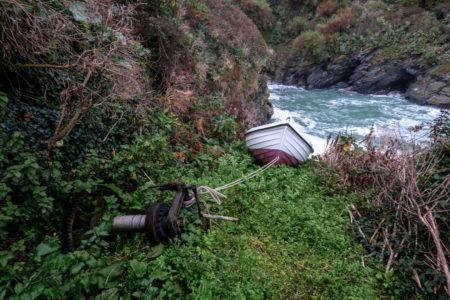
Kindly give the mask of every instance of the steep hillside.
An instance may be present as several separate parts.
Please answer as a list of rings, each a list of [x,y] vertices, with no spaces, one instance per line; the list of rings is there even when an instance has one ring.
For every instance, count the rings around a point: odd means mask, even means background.
[[[450,104],[449,70],[450,54],[449,42],[450,30],[450,4],[445,1],[276,1],[247,1],[238,1],[245,12],[255,20],[269,44],[274,49],[275,57],[268,71],[276,81],[302,86],[310,89],[330,87],[336,85],[363,93],[377,93],[384,94],[394,90],[405,93],[407,98],[416,102],[446,106]],[[264,23],[260,22],[262,13],[266,15]]]
[[[121,213],[145,209],[154,201],[156,193],[142,186],[172,181],[179,177],[187,162],[191,179],[214,166],[212,160],[230,151],[231,144],[250,126],[267,121],[271,113],[265,80],[259,75],[267,57],[267,46],[256,26],[240,9],[225,1],[151,1],[147,2],[92,0],[82,2],[61,0],[51,1],[6,0],[0,2],[0,246],[1,264],[0,299],[14,297],[32,299],[36,297],[63,298],[76,295],[80,282],[70,294],[49,289],[43,294],[42,286],[34,281],[36,248],[40,256],[58,248],[38,245],[50,235],[59,240],[63,211],[70,206],[76,194],[83,190],[100,193],[88,200],[87,209],[110,202],[111,193],[105,192],[105,184],[140,187],[135,197],[144,203],[120,202]],[[69,261],[76,256],[65,256],[64,264],[72,266],[71,275],[77,273]],[[56,275],[55,283],[70,280]],[[109,264],[109,259],[94,265]],[[99,282],[99,292],[106,285]],[[40,282],[46,275],[37,275]],[[72,289],[69,282],[64,288]],[[87,295],[91,291],[85,286]]]
[[[267,57],[266,46],[257,28],[240,10],[224,1],[177,3],[153,2],[147,5],[139,4],[125,4],[117,7],[108,1],[91,1],[84,3],[65,1],[57,2],[11,1],[2,2],[1,22],[3,35],[2,46],[1,90],[11,97],[16,95],[23,100],[32,95],[49,105],[58,106],[62,103],[67,106],[74,102],[74,92],[86,91],[77,107],[82,108],[74,119],[79,119],[92,106],[121,106],[129,100],[133,108],[151,106],[157,103],[169,107],[173,114],[189,118],[182,123],[196,128],[197,139],[206,134],[210,136],[215,127],[210,121],[219,116],[224,109],[241,125],[240,130],[265,121],[270,115],[270,107],[264,94],[264,81],[258,81],[259,72]],[[56,134],[50,144],[67,135],[63,127],[61,133]]]

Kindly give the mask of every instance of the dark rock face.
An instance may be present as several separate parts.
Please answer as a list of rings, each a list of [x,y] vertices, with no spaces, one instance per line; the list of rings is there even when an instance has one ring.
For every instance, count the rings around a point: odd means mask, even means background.
[[[359,65],[359,59],[355,56],[351,57],[345,56],[341,56],[327,64],[323,64],[319,67],[314,69],[311,74],[307,77],[306,81],[308,89],[313,89],[330,87],[335,85],[340,82],[346,82],[353,73],[355,68]]]
[[[307,89],[328,88],[328,87],[343,88],[366,94],[386,94],[392,91],[404,92],[407,99],[422,104],[430,104],[444,106],[450,106],[450,101],[449,97],[450,65],[439,66],[430,70],[430,66],[423,62],[420,56],[414,55],[408,57],[382,61],[383,62],[374,62],[375,53],[361,54],[356,53],[349,56],[345,55],[323,63],[313,65],[307,64],[303,61],[289,61],[281,72],[276,73],[282,74],[281,78],[274,78],[284,84],[301,86]]]
[[[284,84],[297,85],[310,89],[325,88],[330,87],[340,82],[346,82],[353,73],[354,69],[359,65],[359,58],[355,55],[351,56],[342,56],[337,58],[330,62],[324,63],[317,65],[309,65],[299,62],[300,67],[296,67],[297,62],[290,62],[290,64],[286,66],[282,81]]]
[[[300,86],[305,87],[306,83],[306,77],[308,73],[308,67],[310,66],[303,66],[301,61],[297,63],[301,66],[297,67],[295,62],[292,62],[286,66],[283,72],[281,72],[281,76],[282,76],[280,81],[284,84],[289,85],[296,85]],[[279,78],[275,78],[277,82]]]
[[[269,92],[267,84],[267,80],[264,76],[260,76],[258,80],[259,87],[255,97],[253,98],[252,103],[254,105],[256,114],[256,125],[260,125],[268,123],[273,113],[273,109],[272,105],[269,101]]]
[[[425,71],[425,68],[418,67],[418,57],[412,57],[405,59],[398,59],[386,61],[378,64],[371,64],[371,58],[370,56],[363,59],[350,78],[349,83],[351,86],[351,90],[362,93],[385,94],[391,91],[396,91],[405,92],[407,89],[410,83],[416,79],[417,75]]]

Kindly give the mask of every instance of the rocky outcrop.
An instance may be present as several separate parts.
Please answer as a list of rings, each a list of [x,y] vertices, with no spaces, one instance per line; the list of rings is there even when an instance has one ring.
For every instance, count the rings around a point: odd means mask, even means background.
[[[450,64],[446,64],[434,68],[424,75],[419,76],[415,82],[411,84],[406,92],[405,96],[409,99],[421,104],[431,104],[445,106],[450,106]]]
[[[353,73],[355,68],[358,66],[359,62],[357,56],[346,56],[344,55],[330,62],[319,67],[314,69],[312,73],[307,76],[306,80],[307,88],[313,89],[318,88],[323,88],[333,86],[341,82],[346,82]]]
[[[267,84],[267,80],[264,76],[260,76],[258,80],[259,87],[255,97],[253,98],[252,102],[255,108],[254,112],[256,116],[256,124],[261,125],[259,124],[264,124],[268,123],[273,113],[273,108],[271,103],[269,100],[269,92]]]
[[[449,64],[432,68],[417,55],[412,55],[408,57],[386,60],[378,62],[376,58],[376,53],[362,54],[355,53],[351,55],[344,55],[329,61],[318,64],[307,64],[303,61],[288,61],[281,72],[275,72],[280,77],[273,80],[290,85],[295,85],[310,89],[336,87],[343,88],[365,94],[385,94],[394,91],[405,93],[406,98],[418,103],[445,106],[450,106],[449,92],[450,68]]]
[[[281,81],[285,84],[302,86],[308,89],[327,88],[335,85],[341,82],[346,82],[353,73],[355,68],[358,66],[360,61],[357,55],[349,56],[344,55],[329,62],[323,63],[316,65],[311,65],[307,64],[302,61],[298,62],[292,61],[288,62],[284,72],[282,72],[282,77]]]

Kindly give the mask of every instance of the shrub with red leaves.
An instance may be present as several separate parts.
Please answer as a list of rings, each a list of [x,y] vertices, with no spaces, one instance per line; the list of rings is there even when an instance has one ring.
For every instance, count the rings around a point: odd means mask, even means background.
[[[356,16],[351,8],[347,8],[339,10],[338,15],[337,17],[329,21],[329,22],[319,29],[321,32],[328,36],[338,32],[340,32],[355,24],[357,20]]]
[[[317,7],[316,12],[316,17],[326,16],[330,16],[336,12],[338,7],[338,4],[334,2],[330,1],[327,1],[322,3]]]

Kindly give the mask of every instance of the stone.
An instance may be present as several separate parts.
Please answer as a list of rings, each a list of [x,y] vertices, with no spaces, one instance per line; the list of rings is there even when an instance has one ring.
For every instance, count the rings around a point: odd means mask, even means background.
[[[349,81],[353,91],[367,94],[370,93],[383,93],[393,91],[405,92],[408,88],[411,82],[413,82],[423,68],[415,65],[419,64],[419,57],[409,57],[402,59],[397,59],[385,61],[375,65],[372,65],[370,61],[365,60],[361,65],[356,68]]]
[[[331,88],[342,89],[348,88],[349,87],[348,83],[342,81],[340,82],[339,82],[332,86]]]
[[[446,106],[450,105],[450,97],[448,97],[444,95],[437,95],[435,96],[434,96],[429,99],[428,99],[427,103],[435,105]]]
[[[430,82],[427,88],[428,93],[434,94],[432,93],[438,93],[445,85],[446,87],[446,83],[439,81],[434,81]]]
[[[442,94],[448,97],[450,97],[450,86],[447,86],[443,88],[440,92]]]

